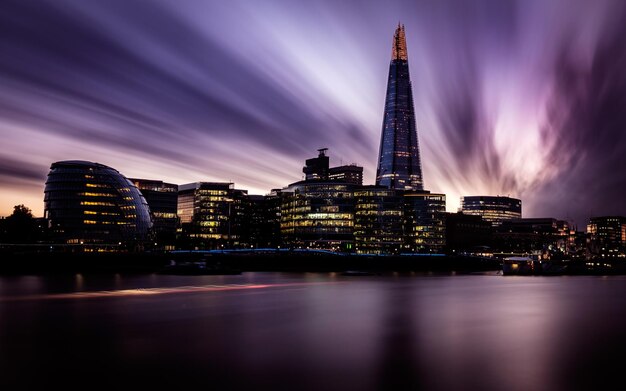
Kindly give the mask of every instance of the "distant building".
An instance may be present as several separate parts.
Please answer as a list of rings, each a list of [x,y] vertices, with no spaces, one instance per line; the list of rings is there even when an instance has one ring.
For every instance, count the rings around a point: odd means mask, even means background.
[[[600,217],[592,217],[587,227],[588,247],[591,256],[616,257],[626,257],[626,216],[602,216]]]
[[[423,190],[423,183],[413,99],[412,87],[409,72],[408,57],[404,25],[399,24],[394,35],[392,49],[392,56],[389,69],[383,121],[376,178],[376,185],[394,189],[418,191]]]
[[[142,246],[149,237],[152,226],[149,207],[145,199],[136,186],[116,170],[101,164],[84,161],[60,161],[52,164],[46,181],[44,202],[45,206],[44,216],[48,219],[53,241],[69,244],[84,245],[84,250],[101,250]]]
[[[424,191],[420,192],[409,192],[404,195],[404,229],[405,247],[408,252],[423,253],[440,253],[444,251],[445,243],[445,217],[446,199],[445,194],[439,194]]]
[[[274,190],[269,195],[252,195],[248,196],[250,203],[249,232],[249,245],[255,248],[277,248],[281,243],[280,221],[281,215],[281,196],[280,191]]]
[[[249,204],[247,191],[235,189],[233,183],[195,182],[179,186],[178,199],[178,213],[181,223],[179,245],[184,248],[213,249],[247,247],[248,232]]]
[[[446,248],[451,252],[465,252],[482,253],[490,250],[492,245],[492,235],[493,231],[491,223],[483,220],[481,216],[475,215],[468,215],[461,212],[455,213],[445,213]]]
[[[318,149],[319,154],[318,157],[307,159],[303,168],[303,172],[305,175],[305,180],[309,181],[314,180],[328,180],[329,166],[329,158],[326,154],[327,148]]]
[[[365,186],[354,191],[355,207],[355,223],[354,232],[356,252],[362,254],[396,254],[402,252],[404,241],[403,223],[404,211],[404,198],[401,192],[383,187],[371,186]]]
[[[522,218],[524,219],[509,220],[504,222],[496,228],[494,235],[494,240],[497,250],[505,252],[530,253],[532,252],[542,254],[544,258],[549,257],[557,253],[566,254],[574,250],[575,232],[570,226],[568,222],[551,218]]]
[[[328,178],[330,181],[348,183],[361,186],[363,183],[363,167],[353,164],[351,165],[346,165],[335,167],[330,168],[329,171]]]
[[[139,189],[148,203],[153,221],[154,240],[158,247],[168,250],[174,249],[176,238],[176,233],[178,222],[177,212],[178,196],[178,185],[156,180],[130,178],[129,180]]]
[[[501,225],[502,222],[522,218],[522,203],[520,199],[501,196],[465,196],[461,198],[461,210],[464,214],[481,216],[484,220],[489,222],[495,227]]]
[[[353,164],[334,167],[329,167],[329,158],[326,154],[328,148],[318,149],[318,157],[307,159],[302,171],[305,175],[305,181],[329,181],[347,183],[358,185],[362,185],[363,181],[363,167]]]

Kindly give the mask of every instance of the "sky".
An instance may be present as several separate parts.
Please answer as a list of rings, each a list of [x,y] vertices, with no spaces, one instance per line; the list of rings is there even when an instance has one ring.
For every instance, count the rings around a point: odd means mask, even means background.
[[[253,194],[263,194],[301,179],[304,160],[316,155],[317,148],[328,147],[332,165],[355,163],[364,166],[364,183],[374,184],[392,39],[397,22],[405,24],[425,188],[447,194],[447,210],[456,212],[462,195],[506,195],[523,199],[523,216],[564,218],[584,228],[589,216],[626,213],[626,3],[620,0],[416,1],[159,0],[3,0],[0,15],[0,215],[9,215],[16,204],[26,204],[37,215],[43,215],[43,191],[50,164],[61,160],[87,160],[109,165],[128,177],[156,179],[179,184],[197,181],[230,181]]]

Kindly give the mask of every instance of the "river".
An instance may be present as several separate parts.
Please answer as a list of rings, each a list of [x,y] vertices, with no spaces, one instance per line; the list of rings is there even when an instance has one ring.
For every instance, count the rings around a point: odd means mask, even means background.
[[[376,390],[380,389],[485,390],[548,390],[597,389],[623,383],[626,341],[626,276],[503,277],[494,274],[466,275],[425,275],[343,276],[331,273],[246,273],[228,276],[116,275],[0,276],[0,387],[7,390],[62,387],[66,389],[181,389],[193,386],[202,389]]]

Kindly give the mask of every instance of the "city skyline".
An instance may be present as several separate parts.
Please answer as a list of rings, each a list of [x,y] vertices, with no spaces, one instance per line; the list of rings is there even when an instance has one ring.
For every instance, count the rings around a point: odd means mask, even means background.
[[[400,19],[406,28],[424,177],[429,190],[447,194],[449,211],[457,210],[461,195],[510,195],[524,200],[524,216],[569,218],[581,227],[591,216],[626,213],[625,144],[624,140],[626,83],[622,74],[626,59],[623,19],[625,7],[614,0],[595,3],[492,2],[384,3],[320,2],[310,4],[231,2],[227,5],[189,1],[179,9],[166,3],[109,2],[102,4],[74,1],[26,3],[9,1],[0,15],[0,85],[0,132],[4,147],[0,154],[0,215],[9,215],[14,204],[24,203],[41,216],[45,178],[52,161],[87,159],[114,167],[128,177],[156,179],[180,184],[197,181],[231,181],[253,193],[264,193],[300,179],[301,161],[319,147],[330,147],[336,163],[354,163],[364,166],[364,183],[374,183],[391,34]]]

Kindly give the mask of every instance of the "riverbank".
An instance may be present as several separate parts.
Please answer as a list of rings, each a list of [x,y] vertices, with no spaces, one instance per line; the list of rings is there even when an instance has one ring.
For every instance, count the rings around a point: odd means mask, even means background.
[[[315,253],[279,251],[263,253],[233,253],[211,254],[199,252],[151,253],[11,253],[4,253],[0,262],[0,274],[40,274],[63,273],[151,273],[160,271],[173,260],[180,261],[204,261],[209,265],[219,264],[222,268],[245,271],[333,272],[340,272],[354,270],[378,273],[385,272],[449,272],[466,273],[501,269],[500,261],[495,259],[465,256],[434,255],[426,254],[390,256],[370,256],[335,254],[322,252]]]

